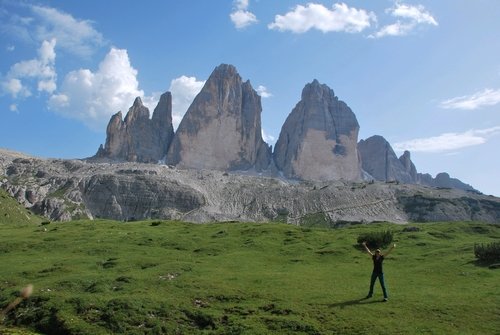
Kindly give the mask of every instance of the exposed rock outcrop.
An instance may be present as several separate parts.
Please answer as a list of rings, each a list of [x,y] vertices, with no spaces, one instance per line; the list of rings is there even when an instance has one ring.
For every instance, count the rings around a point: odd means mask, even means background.
[[[418,175],[417,170],[414,164],[411,160],[411,155],[409,151],[405,150],[403,154],[399,157],[399,161],[402,163],[404,170],[405,171],[407,175],[409,175],[411,181],[415,181],[418,180]]]
[[[215,68],[199,94],[195,98],[182,120],[176,132],[167,156],[167,163],[173,165],[184,168],[225,170],[247,170],[255,168],[258,172],[267,168],[271,158],[271,148],[262,140],[261,119],[262,110],[260,97],[252,87],[249,81],[243,82],[235,67],[231,65],[223,64]]]
[[[382,181],[398,181],[404,183],[416,183],[416,171],[415,167],[411,161],[409,152],[405,152],[405,154],[398,159],[390,144],[382,136],[376,135],[365,140],[361,140],[358,144],[358,149],[360,154],[363,170],[372,176],[375,180]]]
[[[315,224],[333,226],[353,222],[387,221],[391,222],[430,221],[469,221],[474,220],[495,223],[500,223],[500,199],[462,190],[443,188],[433,188],[421,185],[384,182],[357,182],[337,181],[315,182],[290,182],[278,179],[214,171],[170,168],[164,165],[125,162],[112,164],[70,160],[50,160],[13,156],[0,150],[0,187],[6,191],[26,207],[53,220],[66,220],[78,218],[105,218],[121,220],[160,219],[176,219],[193,222],[234,221],[253,222],[278,221],[294,224]]]
[[[133,105],[129,110],[124,120],[122,120],[122,113],[119,112],[112,116],[107,127],[107,135],[105,145],[100,147],[94,158],[107,158],[120,161],[155,162],[165,158],[170,143],[174,133],[172,123],[172,100],[170,92],[167,92],[162,95],[158,104],[154,111],[151,120],[149,109],[142,104],[140,97],[136,98]]]
[[[285,177],[303,180],[337,180],[341,179],[353,181],[361,178],[360,162],[358,157],[357,142],[359,127],[356,117],[349,107],[335,96],[333,90],[315,80],[304,87],[301,100],[295,107],[287,118],[281,130],[274,152],[274,160],[278,169],[282,171]]]
[[[365,140],[361,140],[358,144],[358,148],[362,163],[362,167],[374,180],[381,181],[395,181],[410,184],[419,184],[433,187],[446,188],[453,188],[468,191],[479,192],[471,186],[455,178],[451,178],[448,173],[438,173],[434,179],[430,174],[418,173],[416,168],[411,159],[410,151],[405,151],[398,159],[390,144],[382,136],[376,135]]]
[[[479,192],[470,185],[463,182],[458,179],[450,177],[448,173],[443,172],[437,174],[435,178],[433,178],[428,174],[418,174],[417,179],[418,177],[418,183],[424,185],[435,187],[444,188],[453,188],[458,189],[475,192]]]

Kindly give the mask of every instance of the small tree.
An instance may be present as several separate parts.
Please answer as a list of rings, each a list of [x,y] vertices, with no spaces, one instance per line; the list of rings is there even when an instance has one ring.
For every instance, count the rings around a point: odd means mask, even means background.
[[[384,248],[388,246],[393,240],[393,233],[388,230],[384,231],[372,232],[364,233],[359,235],[357,240],[358,244],[366,242],[368,247],[372,249],[380,248]]]
[[[476,257],[477,258],[481,261],[488,262],[500,262],[500,242],[491,242],[493,243],[485,244],[475,244],[474,247],[474,253]]]

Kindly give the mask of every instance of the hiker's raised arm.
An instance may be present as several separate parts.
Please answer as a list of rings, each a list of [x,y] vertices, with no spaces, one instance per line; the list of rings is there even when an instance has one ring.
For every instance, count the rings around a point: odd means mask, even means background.
[[[362,244],[367,252],[368,253],[373,256],[373,254],[367,246],[366,242],[363,242]]]
[[[396,246],[396,244],[394,243],[384,256],[386,257],[387,256],[391,253]]]

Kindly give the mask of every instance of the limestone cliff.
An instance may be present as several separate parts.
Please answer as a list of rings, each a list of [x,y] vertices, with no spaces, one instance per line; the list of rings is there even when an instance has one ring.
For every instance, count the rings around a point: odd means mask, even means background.
[[[434,179],[430,174],[418,173],[416,168],[412,161],[410,152],[406,151],[398,158],[387,140],[381,136],[375,135],[365,140],[361,140],[358,144],[358,148],[362,163],[363,170],[369,174],[372,179],[379,181],[395,181],[408,184],[417,184],[434,187],[445,188],[453,188],[468,191],[479,192],[471,186],[455,178],[451,178],[448,173],[438,173]]]
[[[359,126],[356,117],[349,107],[335,96],[333,90],[315,80],[305,86],[302,92],[302,98],[287,118],[281,130],[274,152],[274,160],[278,169],[282,171],[285,177],[306,180],[358,180],[362,177],[357,147],[357,141]]]
[[[170,143],[173,136],[171,97],[170,92],[166,92],[161,97],[151,119],[148,108],[143,105],[139,97],[134,101],[133,105],[129,110],[124,120],[122,120],[122,113],[119,112],[112,116],[107,128],[105,146],[101,146],[94,158],[106,158],[121,161],[156,162],[165,158]]]
[[[386,182],[309,181],[291,182],[280,179],[209,170],[177,169],[165,165],[125,162],[112,164],[73,160],[37,159],[0,150],[0,187],[26,207],[53,220],[63,221],[80,218],[106,218],[120,220],[161,219],[175,219],[192,222],[236,221],[251,222],[279,221],[294,224],[318,224],[330,226],[342,225],[349,222],[387,221],[391,222],[430,221],[481,221],[495,223],[500,223],[500,199],[472,192],[450,188],[435,188],[421,185]]]
[[[215,69],[185,114],[176,132],[167,156],[167,163],[185,168],[223,170],[248,170],[254,168],[258,171],[268,168],[271,157],[271,148],[262,140],[261,127],[261,113],[262,109],[260,97],[252,87],[249,81],[243,82],[235,67],[231,65],[222,64]]]
[[[398,181],[404,183],[416,183],[416,171],[415,167],[411,161],[409,152],[406,152],[399,160],[389,142],[381,136],[375,135],[365,140],[361,140],[358,144],[358,149],[360,154],[363,170],[372,176],[375,180],[384,181]]]

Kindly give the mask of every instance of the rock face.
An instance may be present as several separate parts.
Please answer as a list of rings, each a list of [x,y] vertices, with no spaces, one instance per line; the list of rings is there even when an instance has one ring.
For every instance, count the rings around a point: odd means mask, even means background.
[[[357,142],[359,127],[356,117],[348,106],[337,98],[329,87],[315,80],[304,87],[301,100],[292,111],[282,127],[274,152],[274,160],[277,168],[282,171],[285,177],[303,180],[359,180],[361,176],[360,162],[358,157]]]
[[[113,160],[139,162],[156,162],[165,158],[170,143],[174,133],[172,123],[172,100],[170,92],[167,92],[162,95],[158,104],[153,113],[151,120],[148,108],[143,105],[140,97],[136,98],[133,105],[129,110],[123,122],[121,111],[112,116],[108,125],[105,146],[101,146],[94,158],[108,158]]]
[[[433,178],[428,174],[418,174],[418,183],[424,185],[442,188],[453,188],[458,189],[475,192],[479,192],[470,185],[463,182],[455,178],[451,178],[448,173],[443,172],[437,174],[435,178]]]
[[[365,140],[361,140],[358,144],[358,149],[360,154],[363,170],[372,176],[375,180],[382,181],[398,181],[404,183],[416,183],[416,171],[415,167],[411,161],[409,152],[405,152],[399,159],[396,155],[390,144],[382,136],[376,135]]]
[[[413,181],[418,180],[418,174],[415,166],[411,160],[411,156],[409,151],[405,150],[403,154],[399,157],[399,161],[402,163],[404,170],[409,177]]]
[[[456,221],[484,221],[498,224],[500,220],[500,198],[449,188],[433,188],[421,185],[383,182],[312,181],[290,182],[279,179],[216,171],[171,168],[165,165],[126,162],[111,164],[86,161],[38,159],[6,153],[0,149],[0,187],[26,207],[53,220],[66,220],[82,218],[106,218],[120,220],[163,219],[175,219],[192,222],[232,221],[257,222],[277,221],[300,225],[312,225],[335,226],[353,222],[387,221],[391,222]]]
[[[258,171],[268,168],[271,157],[271,148],[263,141],[261,131],[261,104],[260,97],[252,87],[249,81],[243,82],[234,66],[222,64],[215,69],[187,111],[178,128],[168,152],[167,163],[173,165],[184,168],[225,170],[248,170],[254,168]]]
[[[446,188],[453,188],[468,191],[479,192],[471,186],[455,178],[451,178],[447,173],[438,173],[435,178],[428,174],[418,173],[415,166],[411,160],[410,151],[405,151],[398,159],[390,144],[382,136],[376,135],[365,140],[361,140],[358,144],[358,148],[362,163],[363,170],[369,174],[374,180],[387,182],[396,181],[409,184],[419,184],[433,187]]]

